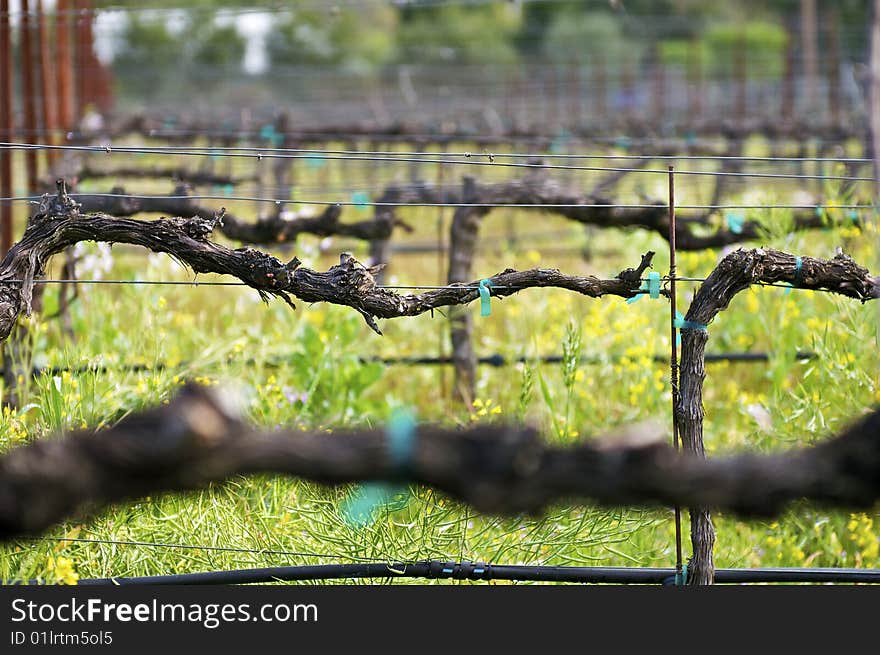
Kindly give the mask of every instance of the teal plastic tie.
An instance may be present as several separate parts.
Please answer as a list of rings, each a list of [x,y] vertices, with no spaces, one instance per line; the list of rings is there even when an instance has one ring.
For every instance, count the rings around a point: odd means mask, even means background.
[[[815,206],[815,213],[817,217],[822,218],[823,216],[823,207],[819,206]]]
[[[795,266],[794,281],[789,287],[784,290],[784,294],[787,295],[791,293],[792,288],[799,286],[802,267],[802,258],[798,256],[795,261]]]
[[[653,271],[648,273],[647,280],[642,282],[642,284],[639,288],[639,291],[647,291],[651,299],[658,299],[660,295],[660,273]],[[638,294],[624,301],[628,304],[632,304],[640,300],[644,294]]]
[[[359,209],[367,209],[370,201],[370,197],[368,192],[364,191],[353,191],[352,194],[351,199],[355,206]]]
[[[388,444],[392,464],[399,473],[405,473],[409,466],[414,451],[416,424],[415,416],[410,410],[400,409],[393,413],[386,428]]]
[[[343,504],[341,512],[346,522],[352,527],[361,528],[369,524],[377,510],[382,506],[392,512],[405,508],[409,501],[408,487],[404,485],[381,482],[362,484]],[[390,418],[386,430],[387,445],[392,466],[396,475],[405,475],[409,468],[415,446],[416,424],[415,415],[408,410],[396,410]]]
[[[686,320],[680,311],[676,310],[676,317],[673,325],[680,330],[689,329],[707,331],[707,325],[702,323]],[[681,337],[679,333],[676,341],[677,345],[681,345]]]
[[[728,229],[735,234],[742,234],[745,222],[745,218],[743,215],[736,213],[727,213],[725,216]]]
[[[325,159],[320,156],[313,156],[305,158],[307,168],[313,170],[317,170],[323,167],[325,163]]]
[[[223,186],[223,191],[224,195],[228,196],[232,196],[234,191],[234,188],[232,184],[227,184]]]
[[[273,139],[275,133],[275,129],[273,125],[267,124],[261,128],[259,135],[261,139],[269,140]]]
[[[682,567],[680,572],[676,572],[675,579],[675,586],[683,586],[687,584],[688,568],[688,563],[683,563]]]
[[[848,217],[853,224],[858,224],[859,220],[858,213],[855,209],[850,209],[847,214]]]
[[[619,137],[615,142],[615,146],[620,149],[627,151],[631,145],[631,140],[627,137]]]
[[[552,141],[550,147],[550,152],[554,154],[558,154],[564,151],[567,144],[570,138],[570,134],[566,130],[562,130]]]
[[[480,313],[482,317],[487,317],[491,315],[491,302],[490,298],[491,296],[489,287],[491,287],[492,283],[490,279],[484,279],[479,282],[480,306]]]

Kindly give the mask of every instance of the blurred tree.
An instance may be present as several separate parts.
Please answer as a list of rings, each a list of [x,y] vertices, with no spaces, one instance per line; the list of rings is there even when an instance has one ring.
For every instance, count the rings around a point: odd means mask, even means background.
[[[624,35],[622,22],[609,12],[582,12],[570,9],[558,13],[547,28],[541,53],[549,61],[571,61],[588,62],[596,57],[597,53],[601,53],[607,71],[612,74],[617,73],[628,64],[631,65],[639,59],[645,45],[639,40],[630,38]]]
[[[393,58],[395,51],[395,35],[397,24],[397,11],[385,3],[374,0],[346,8],[327,7],[298,9],[285,20],[273,28],[266,40],[267,53],[272,65],[336,65],[353,72],[366,73],[374,71]]]
[[[143,95],[160,86],[168,71],[172,69],[179,58],[181,49],[179,42],[171,33],[165,20],[160,17],[146,17],[137,13],[132,13],[127,16],[126,25],[118,39],[116,52],[112,65],[114,77],[123,94],[134,95]]]
[[[521,14],[519,7],[505,3],[472,6],[450,5],[438,7],[412,8],[404,11],[398,33],[399,53],[400,60],[409,63],[505,64],[517,62],[518,58],[513,39],[519,30]]]
[[[210,23],[194,31],[195,39],[192,44],[194,46],[193,59],[195,63],[203,67],[215,67],[229,69],[241,67],[245,51],[245,43],[244,39],[233,25],[219,26]]]

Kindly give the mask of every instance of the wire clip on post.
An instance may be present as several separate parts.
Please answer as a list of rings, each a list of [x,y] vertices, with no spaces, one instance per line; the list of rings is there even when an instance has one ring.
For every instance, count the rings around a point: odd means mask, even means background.
[[[480,307],[480,313],[482,317],[487,317],[491,315],[491,303],[490,296],[491,298],[490,289],[492,283],[490,279],[482,279],[479,283]]]
[[[653,271],[648,273],[647,280],[642,282],[642,284],[639,288],[639,292],[647,291],[651,299],[658,299],[660,296],[660,273]],[[626,304],[632,304],[638,301],[644,294],[640,293],[626,300]]]
[[[785,289],[784,294],[787,295],[791,293],[792,288],[800,286],[801,277],[802,269],[802,258],[798,255],[795,260],[795,270],[793,282]]]
[[[681,571],[677,571],[674,575],[664,579],[663,583],[664,585],[685,586],[687,585],[688,571],[688,563],[682,563]]]
[[[362,484],[342,505],[341,512],[345,520],[351,527],[362,528],[370,522],[377,508],[384,505],[390,510],[404,509],[409,500],[407,486],[382,482]],[[397,410],[392,415],[386,428],[386,441],[389,453],[389,457],[394,476],[405,476],[410,468],[416,440],[416,423],[414,414],[407,410]]]

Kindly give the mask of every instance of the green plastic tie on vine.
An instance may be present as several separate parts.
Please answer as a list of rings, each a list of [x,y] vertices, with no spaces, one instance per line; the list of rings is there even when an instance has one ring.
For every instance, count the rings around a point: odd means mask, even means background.
[[[367,209],[370,201],[370,197],[368,192],[364,191],[353,191],[351,197],[352,201],[358,209]]]
[[[490,287],[493,285],[490,279],[484,279],[479,282],[480,306],[480,313],[482,317],[488,317],[491,313]]]
[[[783,295],[787,295],[791,293],[792,288],[799,286],[802,267],[802,259],[799,255],[795,260],[795,265],[794,282],[788,286],[785,290]]]
[[[234,188],[232,184],[227,184],[223,186],[223,191],[225,196],[230,196],[234,193]]]
[[[306,167],[312,170],[317,170],[323,167],[325,163],[325,159],[321,156],[311,156],[306,158]]]
[[[743,215],[736,213],[727,213],[725,216],[728,229],[735,234],[741,234],[743,231],[745,220]]]
[[[653,271],[648,273],[647,280],[642,282],[639,291],[647,291],[651,299],[658,299],[660,296],[660,273]],[[632,304],[640,300],[644,294],[638,294],[625,300],[626,304]]]
[[[688,568],[688,563],[683,563],[680,572],[676,572],[675,579],[675,586],[683,586],[687,584]]]
[[[707,325],[702,323],[686,320],[680,311],[676,310],[676,317],[673,325],[680,330],[689,329],[707,331]],[[677,345],[681,345],[681,336],[679,332],[676,341]]]
[[[341,512],[345,520],[351,527],[362,528],[370,522],[377,509],[383,506],[392,511],[403,509],[409,501],[407,485],[376,482],[361,485],[343,504]],[[386,427],[386,437],[391,465],[395,475],[405,475],[410,467],[415,445],[416,425],[415,414],[408,410],[400,409],[392,414]]]

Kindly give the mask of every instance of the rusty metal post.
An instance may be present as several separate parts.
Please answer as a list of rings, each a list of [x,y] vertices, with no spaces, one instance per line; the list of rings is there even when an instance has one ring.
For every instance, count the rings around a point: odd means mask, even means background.
[[[74,124],[73,107],[73,81],[72,76],[73,60],[70,39],[72,16],[72,5],[70,0],[57,0],[55,32],[56,44],[56,62],[58,98],[58,119],[59,127],[65,131],[72,129]]]
[[[0,0],[0,141],[9,142],[14,141],[12,106],[12,56],[9,11],[9,0]],[[0,201],[0,256],[4,255],[12,245],[12,204],[8,201]],[[0,149],[0,197],[12,197],[12,161],[13,151],[9,149]]]
[[[77,122],[81,121],[85,114],[90,100],[89,80],[93,77],[94,73],[90,67],[89,51],[91,45],[87,39],[86,25],[88,21],[87,0],[75,0],[75,8],[74,31],[75,39],[74,54],[75,70],[74,77],[76,93],[75,118]]]
[[[57,129],[55,109],[52,102],[54,98],[54,79],[53,75],[47,23],[41,0],[37,0],[35,5],[38,46],[38,62],[40,74],[40,121],[42,128],[42,142],[52,145],[56,143],[56,137],[55,130]],[[50,149],[45,150],[48,170],[52,168],[56,160],[57,151]]]
[[[21,6],[22,16],[20,24],[21,72],[22,77],[24,141],[32,143],[40,142],[37,132],[36,90],[34,80],[36,68],[33,45],[33,27],[30,11],[29,0],[21,0]],[[35,191],[38,185],[37,150],[29,149],[24,152],[25,159],[26,187],[29,194]]]
[[[676,324],[677,313],[676,288],[676,226],[675,205],[674,166],[668,166],[668,190],[669,202],[668,207],[670,263],[669,272],[670,324],[670,344],[671,348],[670,361],[670,380],[671,386],[673,446],[677,452],[680,448],[680,442],[678,428],[677,416],[679,397],[679,371]],[[679,585],[683,582],[682,576],[683,566],[681,526],[681,508],[675,505],[674,510],[676,554],[676,580]]]
[[[43,142],[52,145],[56,144],[55,133],[57,126],[55,119],[55,110],[53,90],[55,80],[52,69],[52,56],[49,47],[49,28],[46,22],[46,15],[43,11],[43,0],[37,0],[36,8],[37,16],[37,41],[38,63],[40,70],[40,123],[43,128],[42,138]],[[55,150],[50,149],[46,151],[46,167],[51,170],[54,165],[57,154]]]

